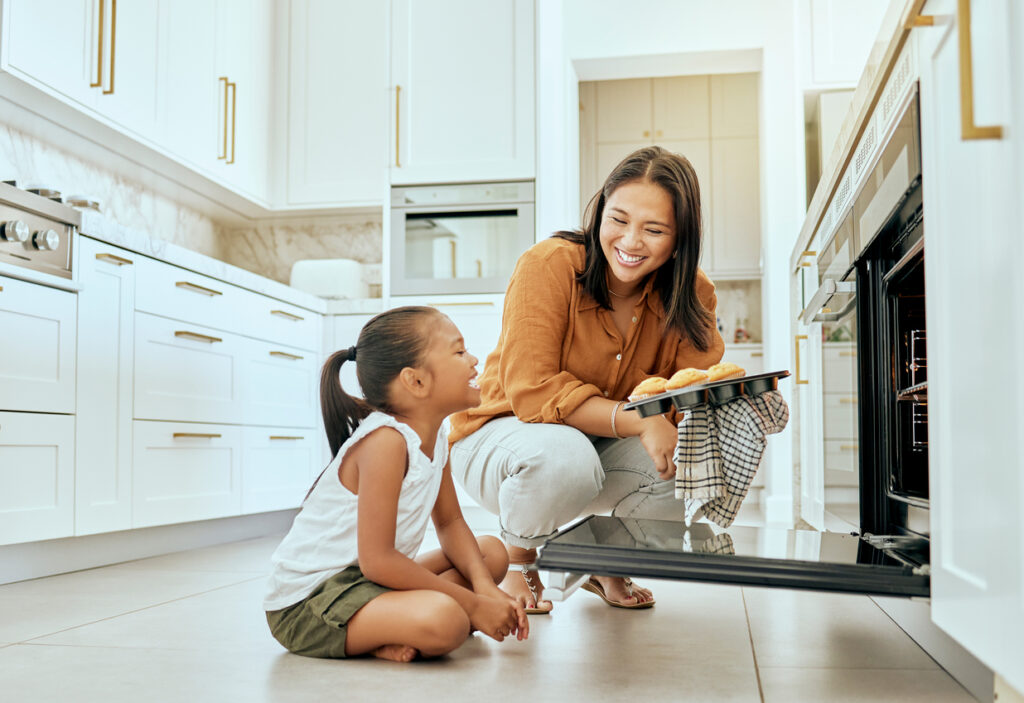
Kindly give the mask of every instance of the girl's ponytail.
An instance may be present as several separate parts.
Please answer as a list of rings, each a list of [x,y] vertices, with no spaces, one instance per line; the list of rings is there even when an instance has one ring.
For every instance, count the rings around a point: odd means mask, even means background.
[[[370,413],[371,409],[364,400],[350,396],[342,387],[339,376],[342,364],[347,361],[355,361],[356,346],[333,353],[323,365],[320,387],[321,409],[328,442],[332,456],[336,455],[339,449],[352,434],[360,421]]]

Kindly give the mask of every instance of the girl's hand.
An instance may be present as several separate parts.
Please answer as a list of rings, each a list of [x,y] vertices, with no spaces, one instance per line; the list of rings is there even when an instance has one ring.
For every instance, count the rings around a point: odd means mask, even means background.
[[[673,459],[673,455],[678,439],[678,430],[664,415],[657,415],[643,419],[643,428],[639,435],[640,441],[651,458],[660,478],[667,481],[675,476],[676,468]]]
[[[500,601],[506,601],[512,604],[516,614],[517,625],[515,630],[518,640],[524,640],[528,638],[529,632],[529,628],[528,619],[524,607],[520,601],[499,588],[492,584],[476,591],[480,595],[496,599]]]
[[[469,614],[471,625],[488,636],[500,642],[507,636],[513,633],[517,634],[520,640],[525,638],[528,627],[521,626],[521,622],[525,622],[526,617],[521,606],[517,606],[507,598],[499,598],[482,595],[477,595],[477,605]]]

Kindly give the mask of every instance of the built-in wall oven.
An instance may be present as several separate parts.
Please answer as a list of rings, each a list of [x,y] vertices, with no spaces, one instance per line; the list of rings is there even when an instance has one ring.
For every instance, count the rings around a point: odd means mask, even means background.
[[[825,446],[826,462],[844,462],[860,474],[861,530],[851,534],[734,526],[724,530],[713,524],[657,521],[591,516],[560,532],[541,549],[538,566],[552,571],[553,596],[573,588],[573,574],[596,573],[904,596],[929,596],[926,338],[924,319],[922,187],[917,89],[900,71],[901,84],[887,91],[863,135],[830,207],[828,230],[818,255],[819,287],[802,315],[805,322],[821,322],[824,336],[823,391],[826,396],[824,420],[846,434],[837,447]]]

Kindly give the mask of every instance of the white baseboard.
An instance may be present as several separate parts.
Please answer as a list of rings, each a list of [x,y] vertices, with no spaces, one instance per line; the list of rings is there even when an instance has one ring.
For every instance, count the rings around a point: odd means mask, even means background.
[[[10,545],[0,547],[0,584],[38,578],[175,552],[272,535],[282,535],[291,527],[297,508],[274,512],[68,538]]]

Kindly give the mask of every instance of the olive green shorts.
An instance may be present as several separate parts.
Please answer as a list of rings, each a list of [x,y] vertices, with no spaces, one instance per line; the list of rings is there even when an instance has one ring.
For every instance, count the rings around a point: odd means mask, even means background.
[[[356,612],[374,598],[391,590],[367,579],[356,564],[330,577],[302,601],[283,609],[265,613],[271,632],[275,639],[291,652],[304,656],[326,658],[346,658],[345,648],[347,624]]]

